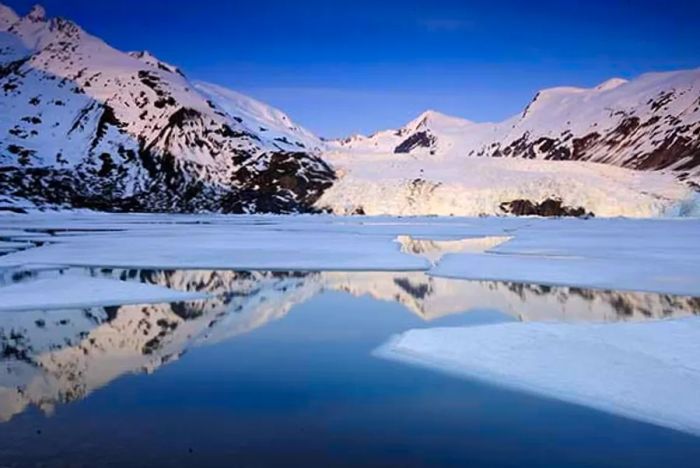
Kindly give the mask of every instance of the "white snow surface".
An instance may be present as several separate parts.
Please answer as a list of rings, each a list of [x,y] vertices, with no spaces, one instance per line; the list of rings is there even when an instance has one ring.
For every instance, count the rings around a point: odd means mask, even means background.
[[[479,254],[447,255],[430,273],[439,276],[470,279],[496,280],[555,285],[574,285],[582,287],[624,290],[639,290],[673,294],[700,296],[700,249],[694,246],[700,233],[700,222],[693,220],[643,220],[638,221],[619,219],[582,221],[573,219],[553,221],[541,220],[515,231],[511,241],[498,245],[486,252]]]
[[[268,139],[280,144],[289,145],[293,143],[298,151],[310,151],[316,153],[321,151],[322,144],[319,138],[307,130],[293,122],[288,115],[279,110],[245,95],[227,88],[213,84],[202,82],[195,82],[195,88],[206,96],[232,118],[241,118],[253,133],[264,136]],[[288,145],[285,149],[290,149]]]
[[[511,323],[466,327],[411,330],[396,337],[376,352],[378,356],[420,365],[590,407],[629,418],[700,435],[700,407],[698,393],[700,383],[700,318],[638,323],[592,324],[533,323]]]
[[[163,287],[132,282],[104,279],[76,275],[51,278],[43,278],[32,281],[0,286],[0,312],[51,309],[62,309],[131,304],[140,304],[191,300],[204,298],[207,294],[180,292]]]
[[[586,211],[602,217],[625,216],[629,217],[700,216],[700,198],[694,190],[679,181],[670,173],[636,171],[607,165],[575,161],[553,161],[416,154],[362,153],[344,151],[327,153],[325,157],[336,169],[339,179],[317,202],[317,206],[342,215],[360,212],[369,215],[422,215],[463,216],[504,215],[501,204],[521,199],[539,203],[547,199],[559,199],[568,207],[583,207]]]

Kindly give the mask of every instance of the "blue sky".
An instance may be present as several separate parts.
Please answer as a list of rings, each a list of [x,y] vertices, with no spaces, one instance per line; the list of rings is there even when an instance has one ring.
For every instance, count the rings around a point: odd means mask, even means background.
[[[561,85],[592,86],[614,76],[629,78],[645,72],[699,67],[700,63],[700,1],[606,0],[517,1],[513,0],[469,1],[336,1],[112,0],[43,0],[49,16],[67,16],[116,47],[125,50],[148,49],[162,59],[180,66],[189,77],[229,86],[285,110],[296,121],[323,136],[333,137],[400,126],[428,108],[478,121],[501,120],[521,110],[539,88]],[[24,14],[35,1],[0,0]]]

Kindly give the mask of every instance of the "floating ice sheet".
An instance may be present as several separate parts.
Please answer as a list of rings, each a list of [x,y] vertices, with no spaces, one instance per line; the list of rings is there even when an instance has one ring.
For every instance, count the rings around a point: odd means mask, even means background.
[[[489,254],[457,255],[447,256],[430,274],[442,277],[482,280],[507,281],[531,284],[553,285],[614,290],[645,291],[679,295],[700,296],[700,265],[681,259],[671,262],[662,262],[645,259],[642,251],[639,259],[594,258],[586,257],[554,257],[530,255],[511,255]]]
[[[474,223],[470,220],[446,220],[383,218],[379,219],[296,216],[213,216],[141,215],[49,216],[31,215],[24,218],[23,227],[53,234],[45,245],[0,258],[0,266],[21,266],[35,263],[92,266],[159,268],[190,268],[256,270],[425,270],[431,266],[429,260],[401,252],[397,237],[401,235],[440,240],[502,235],[504,227],[519,225],[518,221]],[[463,232],[469,232],[468,236],[459,236]]]
[[[532,219],[529,225],[512,231],[512,240],[496,246],[482,254],[449,254],[429,273],[438,276],[468,279],[493,280],[620,290],[648,291],[669,294],[700,296],[700,221],[675,219],[663,220],[628,220],[624,219],[592,220],[564,219]]]
[[[613,290],[644,291],[700,297],[700,220],[688,219],[643,220],[601,219],[484,218],[283,216],[157,215],[71,214],[63,213],[0,217],[0,229],[13,229],[45,237],[42,246],[0,256],[0,268],[29,268],[33,265],[63,265],[130,268],[340,271],[428,271],[430,275],[479,280],[509,281]]]
[[[700,318],[687,318],[654,322],[601,324],[513,323],[468,327],[411,330],[395,338],[377,351],[379,356],[433,368],[587,406],[638,420],[700,435]]]
[[[115,280],[94,278],[76,275],[47,278],[0,287],[0,312],[45,309],[59,309],[130,304],[138,304],[181,301],[199,299],[207,296],[206,294],[181,292],[158,286]]]

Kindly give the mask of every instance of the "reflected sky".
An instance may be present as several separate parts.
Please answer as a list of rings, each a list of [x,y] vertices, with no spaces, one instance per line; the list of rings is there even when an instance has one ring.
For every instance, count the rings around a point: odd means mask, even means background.
[[[574,406],[402,366],[372,357],[371,351],[391,336],[413,328],[440,326],[468,326],[512,320],[597,321],[642,320],[686,316],[700,312],[698,298],[491,282],[464,281],[430,277],[422,272],[251,272],[247,271],[82,269],[67,269],[7,273],[0,278],[0,285],[59,275],[86,275],[152,284],[179,290],[211,293],[210,299],[179,303],[0,313],[0,458],[24,463],[57,460],[90,464],[98,452],[102,463],[183,466],[195,460],[229,467],[232,456],[243,463],[282,464],[291,460],[308,463],[347,464],[363,463],[412,465],[482,463],[503,466],[558,466],[563,461],[605,466],[605,456],[615,456],[621,466],[652,466],[665,457],[700,456],[696,438]],[[638,453],[639,440],[647,442],[647,457]]]

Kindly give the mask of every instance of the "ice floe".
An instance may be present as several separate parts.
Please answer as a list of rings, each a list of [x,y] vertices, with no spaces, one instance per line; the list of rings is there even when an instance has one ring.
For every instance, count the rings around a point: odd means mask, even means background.
[[[537,219],[527,226],[513,231],[511,241],[496,246],[481,254],[447,255],[430,273],[439,276],[470,279],[512,281],[516,282],[623,290],[646,291],[671,294],[700,296],[700,247],[697,241],[700,236],[700,223],[696,220],[632,220],[622,219],[600,220],[551,220]]]
[[[18,283],[0,287],[0,312],[45,309],[60,309],[116,305],[183,301],[204,298],[207,294],[194,292],[193,293],[176,291],[163,287],[152,285],[75,275],[50,278],[42,278],[31,281]]]
[[[700,296],[700,219],[637,220],[625,219],[461,218],[430,218],[299,216],[269,216],[54,214],[0,215],[0,228],[21,232],[1,239],[7,242],[23,242],[29,238],[42,245],[0,255],[0,269],[20,268],[29,269],[34,265],[59,265],[101,267],[173,269],[215,269],[301,271],[427,271],[430,275],[477,280],[505,281],[613,290],[617,289]]]
[[[595,324],[529,323],[509,323],[471,327],[441,328],[411,330],[395,338],[375,352],[378,356],[428,367],[582,405],[634,419],[700,435],[700,326],[700,318],[637,323]]]

